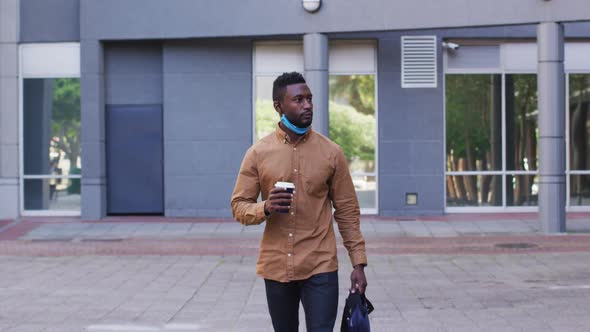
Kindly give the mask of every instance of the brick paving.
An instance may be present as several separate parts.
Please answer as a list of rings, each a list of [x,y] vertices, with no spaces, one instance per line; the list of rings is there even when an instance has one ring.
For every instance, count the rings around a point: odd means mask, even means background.
[[[84,221],[73,218],[36,218],[0,223],[0,331],[255,331],[271,331],[263,281],[254,274],[257,249],[263,226],[244,227],[226,220],[135,218],[108,218],[103,221]],[[576,214],[568,216],[568,234],[549,236],[540,233],[534,215],[472,216],[450,216],[426,218],[364,218],[362,224],[367,243],[370,264],[366,271],[369,284],[367,294],[377,308],[371,317],[373,331],[590,331],[590,215]],[[349,282],[350,267],[345,251],[340,247],[340,312]],[[301,332],[305,330],[302,312]]]

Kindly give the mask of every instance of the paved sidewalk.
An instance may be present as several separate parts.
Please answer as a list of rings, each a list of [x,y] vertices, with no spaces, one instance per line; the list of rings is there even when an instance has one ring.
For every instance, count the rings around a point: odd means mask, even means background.
[[[129,217],[127,218],[109,218],[99,221],[83,221],[77,218],[30,218],[18,221],[0,223],[0,240],[71,240],[96,239],[100,240],[125,239],[213,238],[237,237],[259,238],[264,230],[264,224],[256,226],[245,226],[228,219],[214,219],[210,220],[181,218],[141,217]],[[436,217],[408,218],[392,218],[365,216],[361,221],[361,230],[366,237],[448,237],[471,236],[542,235],[539,224],[535,214],[521,214],[483,215],[455,215]],[[570,214],[568,218],[567,229],[569,234],[590,234],[590,214]]]
[[[224,220],[133,218],[108,218],[103,221],[37,218],[0,223],[0,331],[77,331],[109,332],[114,331],[271,331],[262,280],[255,276],[256,253],[263,226],[242,227],[239,223]],[[369,285],[367,294],[377,308],[371,317],[373,331],[590,331],[590,215],[570,215],[567,235],[548,236],[541,234],[534,215],[471,216],[463,215],[416,219],[363,217],[362,226],[366,238],[370,264],[366,271]],[[340,273],[340,294],[339,319],[349,281],[350,268],[345,250],[339,245]],[[302,311],[300,331],[305,331]]]

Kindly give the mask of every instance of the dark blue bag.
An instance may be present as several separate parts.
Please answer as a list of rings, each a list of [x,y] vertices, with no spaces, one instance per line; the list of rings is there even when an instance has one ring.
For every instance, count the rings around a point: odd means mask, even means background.
[[[374,307],[364,294],[360,295],[358,291],[354,293],[350,293],[346,301],[342,318],[341,328],[341,332],[370,332],[369,314],[374,310]]]

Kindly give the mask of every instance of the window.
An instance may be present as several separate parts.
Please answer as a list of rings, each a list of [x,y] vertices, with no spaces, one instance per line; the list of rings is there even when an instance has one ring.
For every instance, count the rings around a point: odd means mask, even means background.
[[[569,102],[568,123],[569,133],[568,137],[569,147],[568,169],[569,195],[569,206],[586,206],[590,205],[590,74],[570,74],[568,78],[569,86]]]
[[[538,135],[537,116],[537,95],[536,74],[447,74],[446,79],[446,136],[447,206],[488,206],[495,207],[518,206],[537,206],[538,189],[537,178],[538,151],[537,146]]]
[[[349,162],[349,166],[361,208],[362,213],[377,213],[377,155],[376,64],[375,44],[371,42],[347,41],[339,41],[330,43],[329,87],[330,91],[329,112],[329,137],[342,147]],[[284,72],[293,71],[303,72],[303,48],[300,42],[261,42],[256,44],[254,52],[254,142],[274,131],[279,118],[273,107],[272,96],[272,85],[275,78]]]
[[[254,80],[253,84],[254,90],[254,142],[273,132],[279,120],[279,118],[273,106],[272,93],[272,88],[275,78],[285,72],[297,71],[303,74],[303,48],[301,43],[297,42],[260,42],[256,44],[254,52]]]
[[[487,207],[498,209],[517,207],[521,210],[538,205],[538,161],[539,157],[538,136],[537,82],[535,72],[537,64],[536,43],[512,43],[493,45],[471,45],[466,41],[460,51],[445,54],[446,140],[446,205],[448,211],[467,211],[469,207],[476,207],[479,212]],[[587,55],[590,50],[590,43],[572,42],[565,45],[566,96],[566,150],[567,202],[568,210],[588,210],[590,203],[590,60]]]
[[[28,44],[21,46],[21,75],[22,79],[21,112],[21,161],[21,198],[23,214],[62,215],[80,215],[81,188],[80,183],[82,169],[81,160],[81,138],[79,60],[79,44]]]

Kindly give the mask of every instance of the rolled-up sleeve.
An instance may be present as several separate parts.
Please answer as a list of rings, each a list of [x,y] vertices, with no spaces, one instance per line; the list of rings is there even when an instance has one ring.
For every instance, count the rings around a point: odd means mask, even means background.
[[[231,200],[231,206],[234,219],[245,225],[256,225],[262,223],[266,218],[264,211],[264,201],[257,203],[257,199],[260,192],[260,184],[257,167],[256,157],[256,153],[251,147],[247,152],[242,162]]]
[[[335,159],[335,169],[333,177],[330,184],[330,195],[334,209],[334,218],[336,221],[343,240],[344,245],[348,252],[352,265],[367,264],[367,259],[365,247],[365,242],[360,229],[360,210],[358,201],[346,159],[342,149],[339,149]]]

